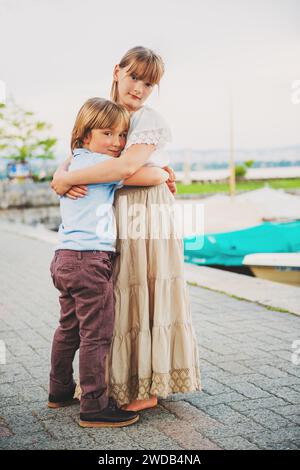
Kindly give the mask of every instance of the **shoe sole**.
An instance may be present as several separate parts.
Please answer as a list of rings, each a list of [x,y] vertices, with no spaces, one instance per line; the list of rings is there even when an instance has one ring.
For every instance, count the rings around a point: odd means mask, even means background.
[[[61,402],[53,403],[55,402],[48,402],[48,408],[55,409],[56,409],[60,408],[77,404],[79,404],[79,400],[77,399],[72,399],[72,400]]]
[[[111,428],[124,427],[133,424],[139,420],[139,416],[136,416],[136,417],[130,420],[122,422],[115,423],[107,422],[92,422],[79,420],[79,424],[81,427],[90,428],[94,428],[113,427]]]

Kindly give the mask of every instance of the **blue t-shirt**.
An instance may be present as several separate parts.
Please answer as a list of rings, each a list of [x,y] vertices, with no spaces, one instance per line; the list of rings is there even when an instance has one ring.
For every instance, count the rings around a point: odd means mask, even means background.
[[[64,195],[60,199],[60,207],[62,223],[59,228],[59,245],[54,249],[66,249],[82,251],[90,250],[111,251],[116,251],[116,227],[113,206],[115,190],[123,186],[123,181],[113,181],[115,182],[91,184],[87,185],[88,191],[86,196],[73,200]],[[82,169],[113,158],[107,155],[92,152],[83,148],[74,149],[73,158],[68,171]]]

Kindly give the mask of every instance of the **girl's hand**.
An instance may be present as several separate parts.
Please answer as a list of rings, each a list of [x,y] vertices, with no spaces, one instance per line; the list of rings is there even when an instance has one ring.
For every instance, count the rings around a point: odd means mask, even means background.
[[[70,190],[66,192],[66,196],[71,199],[76,199],[84,197],[87,194],[88,190],[87,186],[83,185],[80,185],[76,186],[72,186]]]
[[[68,182],[67,184],[66,178],[68,174],[68,172],[63,170],[57,170],[54,174],[53,179],[51,183],[51,187],[56,193],[57,194],[62,196],[63,195],[68,191],[70,190],[71,186]]]

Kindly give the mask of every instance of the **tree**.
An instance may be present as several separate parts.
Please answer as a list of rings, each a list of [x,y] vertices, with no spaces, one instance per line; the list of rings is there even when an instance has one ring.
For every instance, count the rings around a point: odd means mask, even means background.
[[[54,159],[55,157],[53,152],[57,139],[49,136],[48,132],[51,127],[48,123],[36,119],[33,112],[26,111],[17,105],[12,100],[6,105],[0,103],[0,157],[16,161],[22,163],[26,163],[27,159],[39,158],[46,159]]]
[[[235,176],[237,180],[243,179],[245,176],[247,171],[245,167],[246,166],[240,165],[236,165],[235,168]]]
[[[254,160],[248,160],[243,163],[245,164],[240,165],[236,165],[235,170],[235,175],[237,180],[240,180],[244,179],[247,173],[247,169],[253,166],[254,162]]]
[[[248,168],[252,167],[255,162],[254,160],[248,160],[246,161],[245,162],[245,166]]]

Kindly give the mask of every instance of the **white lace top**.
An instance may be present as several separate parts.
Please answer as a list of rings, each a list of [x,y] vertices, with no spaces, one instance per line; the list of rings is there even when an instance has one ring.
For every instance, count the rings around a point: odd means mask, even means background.
[[[126,151],[132,144],[153,144],[157,147],[150,156],[144,166],[156,166],[163,167],[169,164],[169,156],[165,149],[166,143],[171,141],[171,132],[163,117],[155,110],[147,106],[144,106],[140,109],[131,115],[130,126],[127,138],[127,142],[124,151]]]

